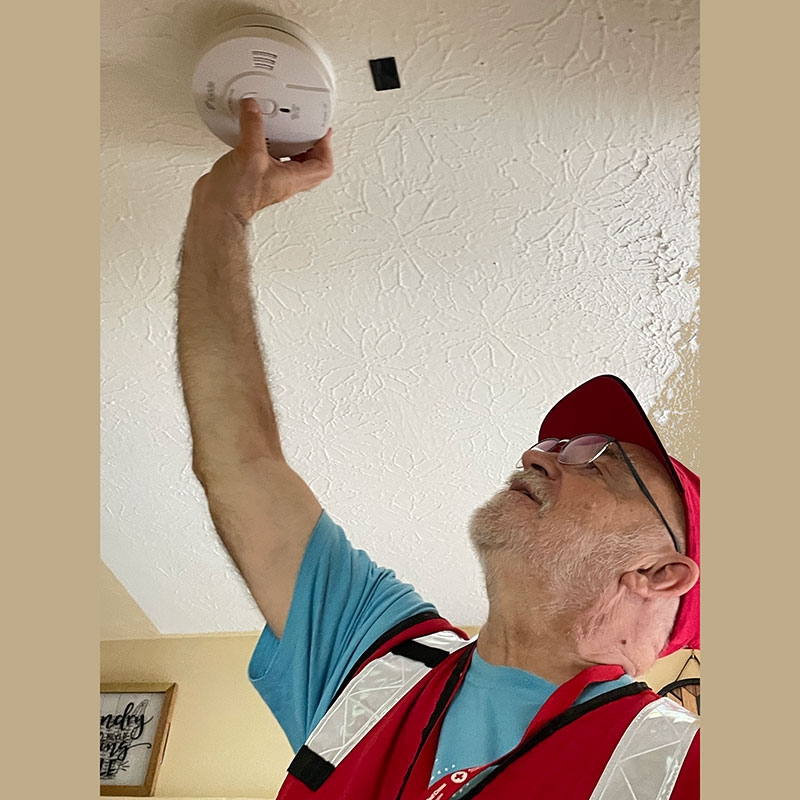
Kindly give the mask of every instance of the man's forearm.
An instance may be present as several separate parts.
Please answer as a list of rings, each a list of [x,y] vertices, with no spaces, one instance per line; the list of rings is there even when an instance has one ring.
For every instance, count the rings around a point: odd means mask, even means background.
[[[323,510],[310,488],[283,458],[254,315],[245,224],[259,211],[318,185],[333,173],[330,132],[299,158],[284,163],[268,156],[262,113],[255,99],[247,98],[240,105],[238,146],[218,159],[208,173],[200,177],[194,186],[182,251],[178,293],[178,355],[184,395],[192,430],[194,470],[205,490],[214,526],[272,630],[280,637],[284,629],[306,543]]]
[[[212,477],[215,471],[224,472],[238,464],[260,458],[282,458],[276,421],[266,379],[263,357],[253,312],[246,230],[241,222],[231,215],[216,211],[193,210],[189,214],[184,240],[178,291],[178,354],[185,402],[188,409],[194,446],[194,468],[201,480]]]

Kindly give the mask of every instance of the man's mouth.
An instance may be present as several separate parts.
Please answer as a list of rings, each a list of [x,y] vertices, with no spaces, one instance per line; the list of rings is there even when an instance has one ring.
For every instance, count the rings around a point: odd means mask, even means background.
[[[542,501],[538,498],[530,488],[520,481],[512,481],[509,486],[509,490],[523,494],[538,505],[542,506]]]

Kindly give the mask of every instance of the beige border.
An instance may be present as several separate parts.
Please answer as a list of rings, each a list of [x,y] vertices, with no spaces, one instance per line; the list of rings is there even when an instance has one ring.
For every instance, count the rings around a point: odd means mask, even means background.
[[[788,515],[779,513],[781,498],[797,498],[798,463],[780,443],[797,418],[797,247],[793,240],[797,227],[797,40],[799,16],[796,4],[772,0],[757,4],[725,0],[701,0],[702,200],[701,210],[703,505],[703,744],[701,793],[703,798],[785,797],[796,783],[796,729],[793,709],[796,693],[792,660],[787,661],[781,647],[788,639],[794,651],[796,619],[784,619],[786,611],[797,609],[797,508]]]
[[[7,87],[3,118],[3,392],[3,604],[4,608],[3,713],[12,745],[5,744],[4,797],[85,798],[98,794],[95,757],[86,757],[96,747],[97,687],[100,678],[97,661],[98,445],[98,197],[99,7],[96,2],[66,3],[16,3],[3,10],[3,70]]]
[[[794,782],[794,751],[785,702],[796,694],[791,674],[782,677],[780,643],[795,626],[782,627],[773,611],[795,607],[797,511],[784,518],[776,510],[775,496],[794,497],[798,464],[768,444],[794,421],[797,406],[796,371],[795,244],[788,239],[797,227],[795,120],[789,115],[796,102],[798,12],[781,0],[757,4],[702,0],[702,457],[704,480],[703,798],[781,796]],[[96,740],[97,660],[95,590],[97,555],[97,215],[98,3],[15,5],[4,13],[6,73],[23,74],[4,133],[6,198],[4,272],[6,351],[11,353],[4,391],[6,468],[5,541],[7,624],[14,640],[11,659],[5,658],[6,714],[15,721],[10,796],[26,797],[35,777],[37,797],[91,798],[97,790],[95,762],[85,756]],[[35,94],[37,77],[53,86],[49,63],[57,58],[60,91]],[[748,446],[725,445],[728,431],[759,436]],[[31,63],[33,40],[40,52],[47,48],[51,61]],[[70,692],[30,692],[23,688],[53,686],[56,682]],[[16,481],[30,476],[27,489]]]

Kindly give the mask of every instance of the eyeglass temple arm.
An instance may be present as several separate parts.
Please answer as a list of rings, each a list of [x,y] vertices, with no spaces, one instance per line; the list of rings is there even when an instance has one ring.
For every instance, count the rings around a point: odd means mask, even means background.
[[[676,551],[680,553],[678,542],[676,537],[660,509],[636,470],[621,444],[617,441],[619,449],[639,487],[643,493],[657,512],[668,532],[673,542]]]

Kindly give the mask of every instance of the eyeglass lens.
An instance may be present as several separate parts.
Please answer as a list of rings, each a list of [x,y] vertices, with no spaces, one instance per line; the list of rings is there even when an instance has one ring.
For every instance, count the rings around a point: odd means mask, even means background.
[[[561,445],[557,458],[560,463],[577,466],[590,463],[601,454],[610,443],[615,440],[605,435],[591,434],[585,434],[566,441],[562,439],[548,438],[541,441],[529,449],[547,452],[551,452]],[[672,540],[676,551],[680,552],[678,540],[652,496],[634,467],[621,444],[616,442],[631,473],[642,492],[657,512]]]
[[[568,441],[562,448],[558,454],[558,461],[565,464],[574,465],[586,464],[592,461],[609,443],[608,437],[601,435],[593,435],[589,434],[577,437]],[[536,444],[532,449],[548,452],[553,450],[564,441],[554,438],[548,438]]]

